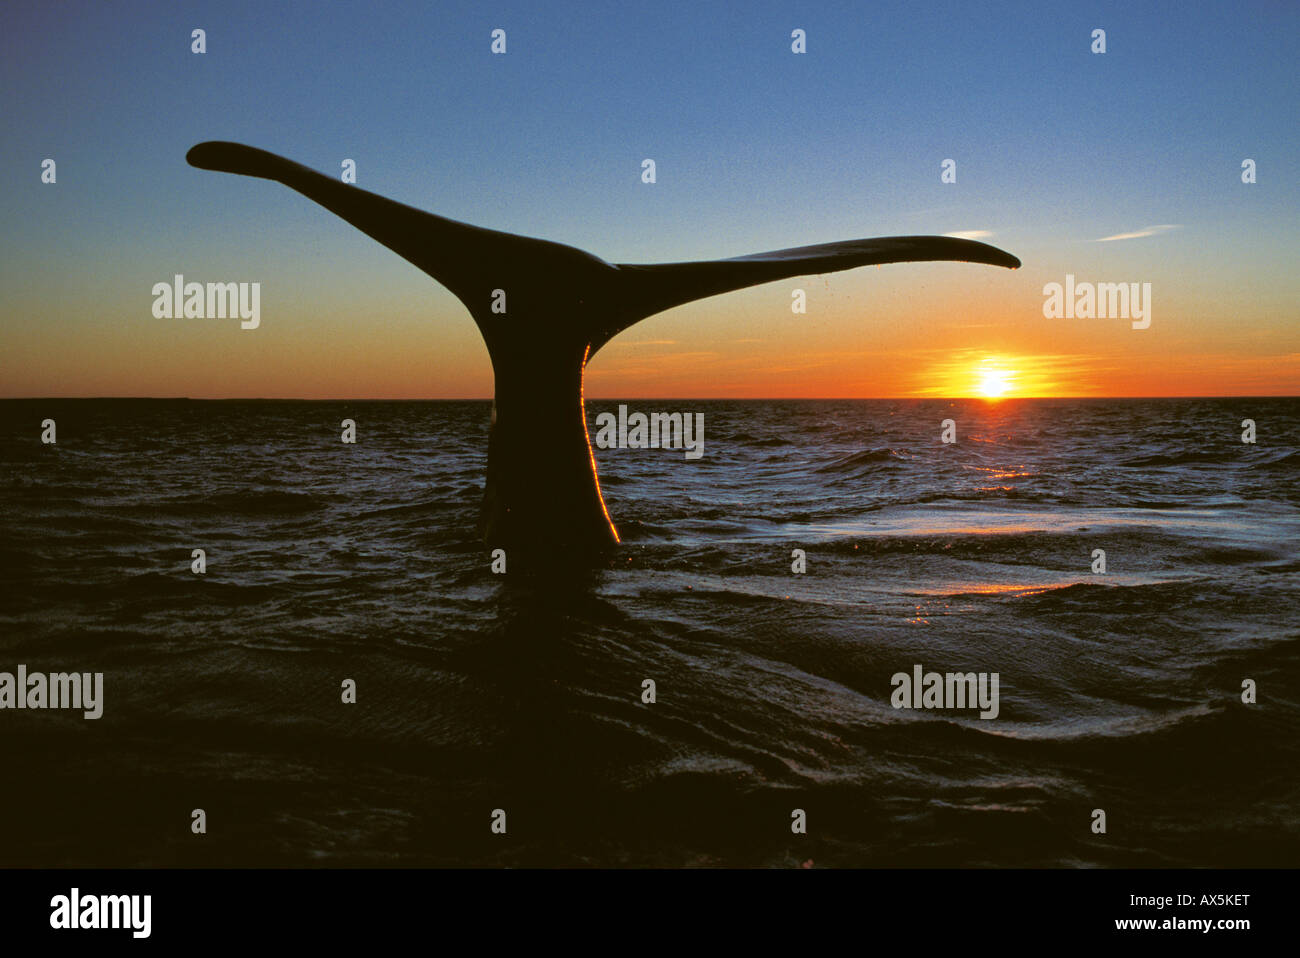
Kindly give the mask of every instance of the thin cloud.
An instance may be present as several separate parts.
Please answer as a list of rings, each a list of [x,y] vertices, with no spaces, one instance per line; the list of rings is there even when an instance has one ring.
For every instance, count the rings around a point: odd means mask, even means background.
[[[917,384],[910,395],[943,397],[974,392],[981,370],[989,368],[1005,370],[1015,396],[1087,395],[1098,389],[1098,374],[1112,370],[1101,357],[1090,355],[1055,354],[999,354],[976,348],[964,348],[956,350],[942,349],[918,350],[900,354],[900,360],[915,366]]]
[[[994,235],[992,231],[982,230],[970,230],[968,231],[956,231],[943,234],[944,237],[974,240],[990,237]]]
[[[1180,228],[1180,224],[1165,224],[1145,227],[1139,231],[1117,234],[1095,240],[1095,242],[1106,242],[1149,237]]]

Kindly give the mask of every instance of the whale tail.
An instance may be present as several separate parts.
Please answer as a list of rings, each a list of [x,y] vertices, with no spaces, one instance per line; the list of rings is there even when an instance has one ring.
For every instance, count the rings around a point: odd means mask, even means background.
[[[195,167],[275,180],[317,202],[434,278],[462,301],[480,329],[492,360],[496,382],[481,530],[490,546],[547,553],[599,551],[619,540],[599,489],[582,400],[582,374],[591,357],[618,333],[645,318],[684,303],[778,279],[905,261],[961,261],[1016,268],[1021,261],[1004,251],[976,241],[938,236],[908,236],[850,240],[711,261],[661,264],[613,264],[572,246],[478,227],[419,210],[344,183],[272,153],[237,143],[214,141],[196,144],[186,158]]]
[[[632,322],[684,303],[759,284],[797,276],[835,272],[867,265],[924,261],[960,261],[1014,268],[1021,266],[1020,260],[1001,249],[975,241],[943,236],[895,236],[843,241],[758,253],[729,259],[663,264],[616,264],[624,276],[625,295],[641,315]]]

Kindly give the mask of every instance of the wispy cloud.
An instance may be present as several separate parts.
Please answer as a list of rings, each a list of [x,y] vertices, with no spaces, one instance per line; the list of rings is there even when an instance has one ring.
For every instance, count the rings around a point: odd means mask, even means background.
[[[1137,231],[1112,235],[1094,241],[1096,242],[1106,242],[1149,237],[1180,228],[1180,224],[1160,225],[1148,226]]]
[[[986,238],[994,235],[992,231],[982,230],[969,230],[967,231],[956,231],[943,234],[945,237],[975,240]]]
[[[900,358],[915,365],[917,376],[912,395],[944,397],[978,395],[983,375],[990,370],[1000,371],[1010,387],[1010,394],[1022,396],[1083,395],[1094,393],[1098,385],[1098,375],[1110,369],[1101,357],[1090,355],[1058,354],[997,354],[974,348],[953,350],[941,349],[911,351]]]

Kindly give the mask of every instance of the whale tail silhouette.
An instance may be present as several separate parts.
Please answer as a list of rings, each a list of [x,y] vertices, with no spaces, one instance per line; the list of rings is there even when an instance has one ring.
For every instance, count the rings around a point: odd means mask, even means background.
[[[1021,261],[1004,251],[976,241],[938,236],[906,236],[853,240],[767,252],[723,260],[660,264],[612,264],[576,247],[470,225],[422,211],[344,183],[275,154],[241,144],[215,141],[195,145],[186,158],[195,167],[275,180],[312,199],[427,273],[460,299],[480,329],[494,366],[495,388],[486,483],[480,530],[490,546],[550,556],[599,553],[619,539],[603,502],[586,425],[582,388],[584,370],[591,357],[615,335],[646,317],[687,302],[780,279],[879,264],[912,261],[961,261],[1016,268]]]

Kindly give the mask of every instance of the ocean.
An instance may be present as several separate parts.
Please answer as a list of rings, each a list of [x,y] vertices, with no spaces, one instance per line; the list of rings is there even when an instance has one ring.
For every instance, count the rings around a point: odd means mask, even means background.
[[[692,461],[675,449],[596,449],[600,483],[623,545],[603,566],[579,575],[496,574],[475,530],[486,465],[490,402],[11,400],[0,403],[0,672],[103,672],[103,717],[56,709],[0,709],[0,866],[1053,867],[1300,866],[1300,399],[1246,399],[779,401],[622,400],[632,411],[703,413],[704,455]],[[997,717],[969,708],[894,708],[893,676],[923,671],[998,674]],[[600,412],[616,412],[620,401],[588,401],[590,435]],[[340,442],[342,419],[356,420],[357,443]],[[40,442],[44,419],[56,420],[57,442]],[[953,419],[957,442],[940,442],[942,420]],[[1257,443],[1242,443],[1243,419],[1256,422]],[[205,550],[206,572],[192,572],[193,549]]]

